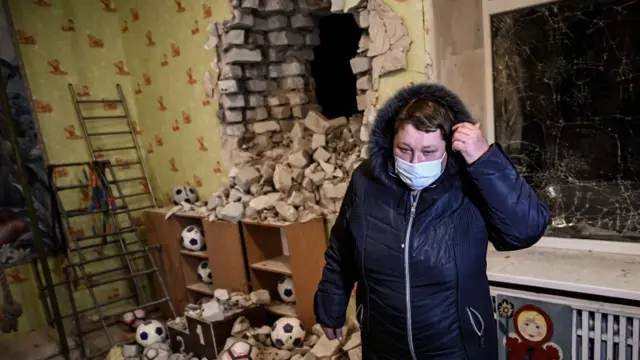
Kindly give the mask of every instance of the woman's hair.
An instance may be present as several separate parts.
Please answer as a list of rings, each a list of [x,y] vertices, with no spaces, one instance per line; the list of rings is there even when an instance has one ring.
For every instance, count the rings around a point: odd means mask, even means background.
[[[450,134],[454,121],[452,113],[444,107],[430,100],[416,99],[410,102],[403,108],[395,119],[394,128],[395,135],[401,127],[408,124],[414,126],[417,130],[429,133],[440,130],[443,138],[447,142],[450,138]]]

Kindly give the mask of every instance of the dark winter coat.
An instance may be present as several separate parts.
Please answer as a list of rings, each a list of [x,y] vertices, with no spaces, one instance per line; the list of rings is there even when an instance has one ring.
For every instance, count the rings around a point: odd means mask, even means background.
[[[529,247],[540,239],[549,221],[548,210],[516,170],[499,145],[492,145],[489,151],[469,167],[459,155],[450,153],[444,174],[433,185],[420,192],[413,202],[410,190],[395,175],[392,143],[394,118],[412,98],[430,99],[449,109],[453,113],[456,123],[472,121],[468,111],[457,96],[442,86],[422,84],[402,89],[379,110],[371,135],[368,159],[354,171],[337,220],[331,231],[330,245],[325,255],[326,263],[315,298],[315,314],[319,323],[330,328],[338,328],[344,325],[346,310],[354,283],[358,283],[356,297],[362,332],[363,359],[441,360],[497,360],[497,336],[486,272],[486,253],[489,240],[499,250],[515,250]]]

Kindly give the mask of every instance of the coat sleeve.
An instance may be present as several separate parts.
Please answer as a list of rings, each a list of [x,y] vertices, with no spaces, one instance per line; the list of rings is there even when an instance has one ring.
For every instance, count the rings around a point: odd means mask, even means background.
[[[357,276],[355,261],[355,242],[348,225],[352,209],[357,203],[352,179],[345,194],[338,216],[330,232],[330,243],[325,255],[325,264],[320,282],[314,300],[314,310],[317,322],[329,328],[340,328],[345,324],[346,311]]]
[[[549,212],[547,207],[538,197],[535,192],[519,174],[499,144],[493,144],[483,156],[468,168],[468,172],[480,195],[480,208],[486,220],[490,238],[496,249],[502,251],[522,249],[534,245],[542,236],[549,222]]]

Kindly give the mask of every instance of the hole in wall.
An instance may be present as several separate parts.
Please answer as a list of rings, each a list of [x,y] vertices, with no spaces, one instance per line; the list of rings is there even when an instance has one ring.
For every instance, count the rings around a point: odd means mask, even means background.
[[[320,44],[314,48],[314,59],[311,63],[311,72],[315,82],[315,91],[317,102],[321,107],[323,115],[330,119],[342,116],[350,116],[359,112],[357,108],[356,76],[352,71],[349,61],[357,55],[358,45],[363,32],[356,22],[352,14],[333,14],[319,17],[318,24]]]

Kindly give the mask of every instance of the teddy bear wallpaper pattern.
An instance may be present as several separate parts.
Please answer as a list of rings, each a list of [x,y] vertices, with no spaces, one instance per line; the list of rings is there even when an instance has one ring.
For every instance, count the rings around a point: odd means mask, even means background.
[[[166,0],[162,1],[135,0],[126,2],[127,7],[122,9],[122,28],[129,69],[135,76],[131,79],[136,95],[136,101],[140,122],[143,130],[144,148],[153,171],[161,184],[157,195],[163,203],[169,203],[171,190],[177,185],[187,183],[196,188],[200,196],[206,198],[219,187],[224,179],[219,150],[219,129],[216,117],[217,103],[206,96],[203,87],[203,75],[211,69],[212,53],[203,48],[207,40],[207,25],[231,16],[227,0],[207,1]]]
[[[205,95],[202,82],[203,74],[210,70],[211,54],[203,49],[208,24],[229,16],[228,3],[221,0],[211,2],[179,0],[148,1],[136,0],[121,2],[102,0],[35,0],[25,1],[11,0],[11,7],[24,60],[47,152],[52,162],[84,160],[88,156],[81,129],[66,86],[70,82],[76,87],[78,98],[116,98],[115,84],[121,84],[144,151],[153,187],[160,203],[167,203],[173,186],[186,183],[196,187],[204,198],[219,187],[224,178],[219,156],[219,137],[216,116],[217,104]],[[86,115],[92,115],[94,111],[119,111],[114,104],[106,104],[103,110],[83,106]],[[71,174],[69,169],[61,169],[58,175],[76,180],[79,174]],[[127,153],[114,153],[110,160],[122,163]],[[103,122],[100,131],[109,131],[104,127],[117,125]],[[116,145],[110,137],[110,148]]]

